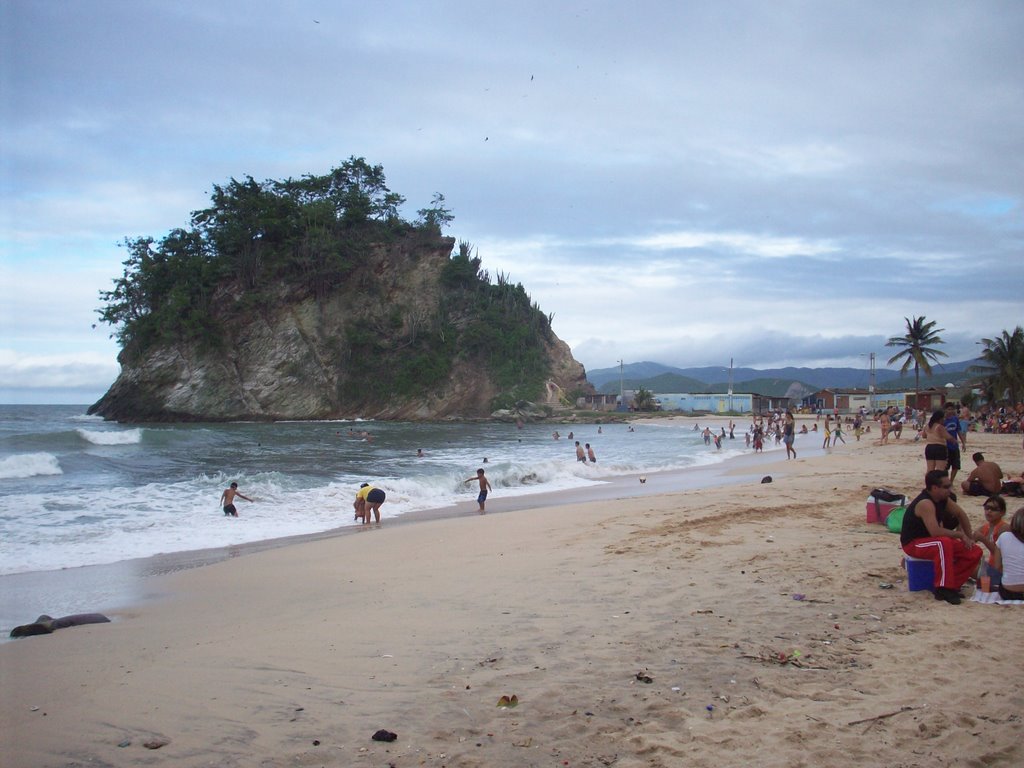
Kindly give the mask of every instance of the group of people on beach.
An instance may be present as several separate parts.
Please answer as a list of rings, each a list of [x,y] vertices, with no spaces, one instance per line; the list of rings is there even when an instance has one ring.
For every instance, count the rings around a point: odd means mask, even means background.
[[[1007,507],[1004,497],[997,494],[987,497],[983,506],[986,522],[975,532],[965,511],[958,503],[950,477],[944,469],[931,469],[926,472],[924,490],[906,507],[901,528],[901,547],[908,557],[932,561],[934,571],[934,598],[958,605],[965,596],[961,589],[969,579],[976,578],[980,585],[998,593],[1003,600],[1024,600],[1024,506],[1015,511],[1008,524],[1005,519]],[[982,564],[986,549],[990,555]]]
[[[1006,477],[998,463],[987,460],[981,451],[971,455],[975,466],[959,486],[963,495],[984,497],[985,523],[974,533],[967,515],[957,501],[955,478],[961,467],[961,449],[966,448],[971,416],[969,408],[949,401],[941,408],[935,410],[922,430],[926,467],[925,488],[906,509],[901,530],[901,543],[907,556],[933,561],[935,598],[956,604],[963,596],[960,589],[971,576],[998,591],[1001,598],[1008,600],[1024,600],[1024,506],[1016,511],[1008,524],[1005,520],[1007,506],[1004,495],[1023,495],[1024,476]],[[981,564],[985,551],[989,554],[987,561]]]
[[[786,449],[787,459],[794,459],[798,457],[795,447],[796,426],[795,417],[792,411],[787,409],[772,411],[765,416],[755,416],[748,431],[745,435],[745,443],[748,448],[752,447],[755,453],[763,452],[765,441],[773,438],[775,445],[784,444]],[[734,437],[734,425],[730,419],[729,426],[729,438]],[[805,424],[799,434],[808,434]],[[721,435],[724,437],[724,428]]]

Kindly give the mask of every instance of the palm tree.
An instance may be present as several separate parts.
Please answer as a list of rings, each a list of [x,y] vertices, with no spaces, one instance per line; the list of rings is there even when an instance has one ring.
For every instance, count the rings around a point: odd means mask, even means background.
[[[888,364],[892,364],[903,358],[902,366],[900,370],[902,376],[912,365],[915,373],[915,408],[919,406],[919,379],[921,369],[929,376],[932,372],[931,363],[937,361],[937,357],[947,357],[946,353],[933,347],[944,342],[938,334],[945,329],[935,329],[936,321],[926,321],[924,316],[905,319],[907,332],[904,336],[890,337],[885,346],[902,347],[901,351],[895,354],[888,360]]]
[[[1017,326],[1011,334],[1004,329],[1000,338],[990,339],[984,338],[980,341],[985,347],[980,356],[986,364],[971,366],[968,371],[986,375],[986,389],[994,395],[993,403],[1007,396],[1011,404],[1019,402],[1024,398],[1024,328]]]

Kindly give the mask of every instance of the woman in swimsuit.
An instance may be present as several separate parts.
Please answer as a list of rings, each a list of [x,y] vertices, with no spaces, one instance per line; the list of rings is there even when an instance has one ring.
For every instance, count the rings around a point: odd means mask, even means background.
[[[947,442],[952,440],[943,423],[945,414],[942,408],[934,411],[925,429],[925,457],[928,472],[935,469],[943,470],[947,468],[948,455]]]

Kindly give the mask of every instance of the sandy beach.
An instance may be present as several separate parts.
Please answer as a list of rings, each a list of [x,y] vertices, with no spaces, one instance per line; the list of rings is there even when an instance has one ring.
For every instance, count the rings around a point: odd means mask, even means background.
[[[114,615],[112,624],[73,627],[0,645],[0,763],[7,768],[34,766],[622,766],[1017,766],[1024,763],[1024,673],[1017,659],[1024,631],[1024,606],[948,605],[923,592],[908,593],[897,535],[865,522],[865,499],[876,486],[916,495],[925,470],[921,444],[905,438],[885,446],[849,440],[825,455],[788,462],[774,455],[733,468],[740,483],[681,491],[678,479],[650,476],[642,495],[508,511],[497,493],[487,503],[497,511],[390,526],[375,528],[258,552],[156,578],[146,590],[163,596]],[[1014,473],[1024,468],[1020,436],[970,434],[961,477],[966,477],[975,449]],[[981,499],[960,497],[976,526],[982,520]],[[370,738],[381,729],[398,734],[392,743]],[[798,445],[821,445],[813,435],[799,437]],[[516,707],[497,706],[514,695]]]

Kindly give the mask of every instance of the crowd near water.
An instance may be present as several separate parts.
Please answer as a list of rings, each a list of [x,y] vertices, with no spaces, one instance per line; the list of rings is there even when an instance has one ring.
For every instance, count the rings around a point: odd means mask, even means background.
[[[362,421],[122,425],[85,415],[85,406],[18,406],[0,406],[0,576],[114,562],[158,554],[227,546],[354,525],[352,501],[363,481],[387,491],[384,520],[413,511],[463,505],[475,511],[477,487],[463,482],[483,466],[493,488],[492,499],[590,486],[618,476],[710,465],[752,450],[745,438],[749,423],[728,434],[728,418],[711,419],[697,431],[690,422],[658,423],[645,421],[600,424],[408,423]],[[254,502],[237,501],[238,518],[225,518],[219,500],[232,481]],[[577,461],[574,442],[589,443],[595,460]],[[708,442],[703,430],[707,425],[719,439]],[[767,450],[782,450],[776,442],[768,440]]]

